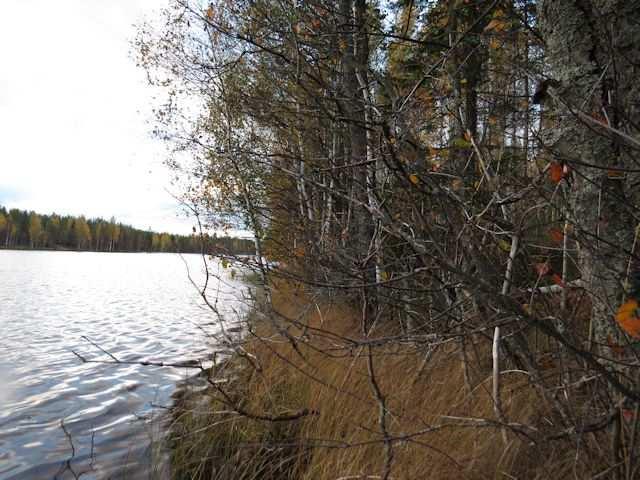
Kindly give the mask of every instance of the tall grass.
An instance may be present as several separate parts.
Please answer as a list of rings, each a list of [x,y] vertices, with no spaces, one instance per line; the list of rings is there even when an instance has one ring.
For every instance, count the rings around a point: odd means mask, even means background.
[[[492,391],[490,340],[478,336],[466,345],[463,356],[456,338],[433,345],[400,344],[393,342],[375,342],[373,337],[364,338],[359,332],[359,315],[348,307],[328,302],[318,304],[289,284],[281,283],[273,291],[274,310],[269,320],[253,321],[245,343],[246,358],[235,356],[217,367],[213,376],[219,384],[205,392],[183,397],[175,411],[172,432],[174,479],[379,479],[391,454],[390,479],[568,478],[587,478],[600,467],[597,433],[586,437],[580,447],[560,439],[552,445],[543,441],[545,429],[554,424],[550,408],[531,386],[526,373],[507,365],[502,371],[501,399],[506,428],[496,421]],[[307,413],[292,421],[271,421],[238,414],[235,409],[252,415],[276,417],[299,412]],[[380,428],[380,398],[372,387],[372,370],[385,405],[386,438]],[[392,331],[377,330],[376,339],[395,335]],[[576,409],[583,408],[585,401],[576,397]],[[552,364],[545,373],[557,375]]]

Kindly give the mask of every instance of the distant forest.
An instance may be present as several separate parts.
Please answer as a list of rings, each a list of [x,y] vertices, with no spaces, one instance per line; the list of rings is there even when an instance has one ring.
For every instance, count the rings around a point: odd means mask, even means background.
[[[113,217],[109,220],[98,218],[87,219],[83,216],[79,217],[53,214],[49,215],[17,209],[8,210],[0,205],[0,248],[14,248],[76,250],[111,252],[167,252],[200,253],[204,241],[206,253],[247,254],[255,253],[253,241],[248,239],[203,235],[180,235],[142,230],[120,223]]]

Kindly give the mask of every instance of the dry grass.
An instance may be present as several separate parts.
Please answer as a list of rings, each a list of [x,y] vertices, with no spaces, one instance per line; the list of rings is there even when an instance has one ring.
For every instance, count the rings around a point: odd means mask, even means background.
[[[256,420],[229,413],[228,399],[221,401],[218,395],[195,408],[193,402],[180,414],[174,460],[177,478],[238,479],[376,479],[382,476],[388,451],[380,427],[380,404],[373,390],[368,367],[368,349],[362,345],[357,313],[342,305],[315,305],[304,294],[282,283],[273,295],[277,321],[256,323],[245,347],[254,357],[258,370],[236,357],[220,374],[234,380],[223,387],[244,410],[257,415],[287,415],[307,408],[312,414],[293,422],[273,422]],[[506,430],[506,444],[495,417],[491,388],[491,354],[486,340],[476,339],[475,345],[467,345],[468,370],[466,379],[458,341],[431,348],[391,343],[371,349],[374,375],[386,402],[386,420],[393,453],[392,479],[585,478],[596,460],[587,458],[572,445],[541,443],[549,409],[534,391],[523,372],[507,371],[502,374],[502,397],[504,417],[514,427]],[[394,334],[378,330],[375,337]],[[537,431],[519,426],[535,426]]]

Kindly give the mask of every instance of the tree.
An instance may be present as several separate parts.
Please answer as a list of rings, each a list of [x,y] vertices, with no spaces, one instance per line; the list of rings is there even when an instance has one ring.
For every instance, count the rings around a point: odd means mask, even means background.
[[[40,216],[34,212],[29,213],[29,225],[28,229],[30,244],[32,248],[38,247],[40,244],[41,236],[43,232],[42,224]]]
[[[159,247],[158,247],[161,252],[166,252],[170,251],[173,247],[173,243],[171,237],[167,233],[163,233],[160,235],[159,242]]]
[[[6,216],[3,212],[0,212],[0,235],[4,234],[6,239],[8,237],[9,223],[9,222]],[[7,242],[7,240],[4,241]]]
[[[49,246],[55,248],[60,240],[61,232],[61,224],[60,217],[54,213],[48,220],[45,228],[47,235]]]
[[[640,26],[633,19],[635,11],[629,2],[608,0],[596,2],[540,2],[541,27],[546,43],[546,52],[552,76],[544,80],[549,86],[546,101],[553,108],[558,120],[554,129],[547,132],[545,146],[551,159],[563,169],[562,177],[572,181],[569,190],[570,203],[568,221],[574,226],[580,247],[579,268],[591,294],[593,305],[593,338],[604,356],[608,356],[610,339],[619,337],[613,314],[628,296],[638,296],[638,263],[636,259],[637,225],[635,207],[640,199],[635,185],[639,178],[636,168],[638,142],[627,134],[640,124],[640,111],[633,106],[640,93],[635,65],[640,57],[637,47],[640,36]]]
[[[103,223],[100,221],[98,221],[94,223],[94,231],[93,236],[95,239],[95,247],[96,251],[100,251],[102,245],[103,239]]]
[[[76,245],[76,249],[90,249],[92,240],[91,233],[90,229],[85,218],[86,217],[81,216],[75,220],[73,228]]]
[[[76,245],[76,238],[74,230],[74,219],[68,216],[63,218],[61,225],[62,225],[60,237],[64,245],[73,249]]]

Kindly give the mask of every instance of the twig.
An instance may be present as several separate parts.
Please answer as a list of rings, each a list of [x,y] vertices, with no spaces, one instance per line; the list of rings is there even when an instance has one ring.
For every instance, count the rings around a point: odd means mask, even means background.
[[[394,456],[393,447],[393,443],[389,434],[386,421],[387,415],[386,399],[383,395],[376,378],[374,368],[371,347],[369,344],[368,348],[367,363],[369,381],[379,406],[379,417],[378,421],[381,432],[383,436],[385,459],[384,469],[381,478],[384,480],[389,480]]]
[[[504,416],[501,408],[500,389],[500,377],[499,354],[500,331],[500,327],[496,326],[494,332],[492,351],[493,367],[493,395],[494,411],[498,420],[502,423],[504,423]],[[508,441],[506,431],[503,426],[501,430],[504,444],[506,445]]]

